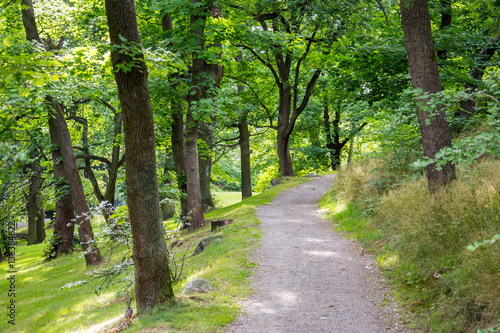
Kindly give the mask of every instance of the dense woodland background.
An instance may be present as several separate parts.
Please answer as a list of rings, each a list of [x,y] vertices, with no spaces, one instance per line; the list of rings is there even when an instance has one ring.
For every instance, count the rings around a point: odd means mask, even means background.
[[[50,261],[81,247],[88,267],[99,265],[109,253],[107,240],[130,242],[135,250],[126,253],[127,266],[135,267],[135,296],[139,312],[174,298],[173,284],[179,277],[173,271],[161,221],[172,207],[184,232],[194,232],[204,227],[205,213],[217,206],[213,191],[240,191],[242,200],[270,188],[272,180],[342,169],[334,192],[326,199],[340,227],[351,231],[339,207],[348,207],[349,218],[356,219],[367,245],[393,259],[395,254],[407,260],[387,269],[405,277],[402,284],[425,289],[412,301],[423,313],[439,303],[445,304],[436,317],[451,323],[442,330],[473,330],[476,324],[497,326],[500,311],[499,222],[499,71],[498,64],[500,1],[408,0],[339,1],[304,0],[268,1],[151,0],[125,4],[120,1],[0,1],[0,220],[1,242],[0,260],[9,256],[8,223],[28,223],[26,245],[45,243],[44,257]],[[95,237],[91,215],[102,215],[105,221]],[[50,236],[46,239],[46,218],[52,218]]]

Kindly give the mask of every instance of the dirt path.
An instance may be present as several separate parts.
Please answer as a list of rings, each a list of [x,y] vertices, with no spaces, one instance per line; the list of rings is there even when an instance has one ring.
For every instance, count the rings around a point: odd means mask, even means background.
[[[398,324],[398,314],[391,301],[384,307],[378,305],[383,302],[387,303],[385,299],[390,290],[378,281],[379,276],[372,257],[363,254],[355,242],[345,239],[332,230],[331,222],[322,218],[322,213],[318,208],[318,204],[327,189],[331,186],[334,175],[328,175],[287,191],[278,197],[269,205],[258,207],[257,212],[264,234],[260,248],[254,252],[254,259],[260,263],[253,277],[252,286],[256,292],[248,300],[242,303],[242,313],[226,332],[238,333],[305,332],[366,333],[389,332],[409,332]]]

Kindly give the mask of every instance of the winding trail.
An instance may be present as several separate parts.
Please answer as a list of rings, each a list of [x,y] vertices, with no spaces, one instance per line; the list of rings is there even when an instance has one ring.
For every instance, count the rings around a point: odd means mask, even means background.
[[[261,222],[260,228],[264,231],[261,247],[253,253],[253,259],[259,263],[251,282],[255,293],[242,303],[242,314],[228,327],[227,332],[233,333],[324,332],[345,333],[410,332],[399,324],[399,313],[394,303],[386,299],[390,289],[381,282],[373,258],[364,254],[354,241],[347,240],[332,230],[331,222],[322,217],[323,213],[318,208],[319,202],[334,180],[335,174],[316,178],[305,184],[288,190],[277,198],[269,205],[257,207],[257,215]],[[380,306],[382,302],[388,304]]]

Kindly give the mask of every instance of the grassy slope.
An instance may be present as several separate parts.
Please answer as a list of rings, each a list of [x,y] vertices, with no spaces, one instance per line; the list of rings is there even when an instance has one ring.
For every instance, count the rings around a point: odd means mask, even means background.
[[[259,223],[255,214],[255,206],[269,203],[274,197],[285,189],[307,181],[303,179],[291,179],[283,184],[234,205],[217,210],[206,215],[206,219],[225,218],[233,219],[233,223],[217,233],[221,237],[221,241],[213,244],[198,256],[188,256],[181,280],[175,284],[176,302],[158,307],[148,314],[136,319],[128,332],[153,330],[183,332],[221,332],[224,326],[236,317],[238,306],[236,302],[252,292],[248,285],[247,277],[252,274],[251,270],[256,264],[248,260],[248,254],[258,243],[261,233],[257,227]],[[29,246],[21,245],[16,248],[16,326],[11,326],[7,322],[4,309],[0,325],[0,332],[64,332],[97,330],[97,325],[111,321],[107,326],[116,326],[125,310],[124,297],[117,297],[115,288],[111,288],[103,295],[97,298],[91,291],[93,286],[88,284],[67,290],[60,290],[61,286],[71,282],[87,279],[84,260],[75,254],[47,263],[43,262],[41,255],[42,244]],[[180,293],[189,280],[199,277],[209,280],[214,290],[210,293],[193,296],[185,296]],[[208,225],[195,233],[182,235],[183,242],[192,244],[191,252],[199,240],[211,234]],[[7,282],[4,277],[0,285],[1,305],[5,310],[9,300]],[[7,277],[7,263],[1,263],[0,268],[0,276]]]
[[[372,185],[380,175],[373,173],[374,165],[356,166],[341,173],[333,189],[325,197],[322,204],[330,210],[332,219],[336,228],[359,240],[366,246],[376,253],[379,264],[386,273],[396,290],[399,300],[418,316],[414,319],[417,325],[422,325],[432,332],[476,332],[476,327],[500,327],[500,243],[487,244],[470,253],[466,246],[500,232],[500,163],[484,163],[472,168],[460,171],[459,179],[442,193],[429,197],[424,180],[414,181],[380,194]]]

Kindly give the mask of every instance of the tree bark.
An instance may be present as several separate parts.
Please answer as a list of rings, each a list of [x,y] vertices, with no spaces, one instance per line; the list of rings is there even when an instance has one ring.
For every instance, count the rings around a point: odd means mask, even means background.
[[[250,134],[247,120],[243,119],[238,126],[239,132],[239,141],[241,160],[241,184],[242,200],[243,200],[252,196],[251,172],[251,168],[250,139]]]
[[[173,99],[171,103],[172,105],[172,126],[171,124],[172,132],[171,137],[172,149],[178,189],[181,191],[181,196],[180,200],[181,208],[181,218],[186,219],[189,211],[188,206],[186,175],[186,157],[184,143],[184,126],[182,102]]]
[[[190,16],[191,33],[196,39],[196,50],[193,52],[191,73],[192,77],[191,82],[192,87],[187,98],[188,104],[188,110],[186,126],[186,171],[187,185],[188,207],[190,218],[189,230],[193,230],[202,226],[204,221],[203,209],[201,199],[198,158],[198,146],[197,146],[199,122],[196,118],[197,107],[197,103],[201,100],[205,82],[203,75],[205,67],[205,61],[200,54],[205,48],[204,32],[206,17],[203,13],[208,7],[204,9],[199,7],[199,12]],[[202,4],[203,0],[190,0],[194,4]]]
[[[158,184],[156,170],[156,147],[153,115],[147,79],[148,72],[141,49],[141,41],[136,18],[135,6],[133,1],[105,0],[106,13],[108,21],[110,38],[112,45],[128,48],[132,46],[136,50],[131,54],[124,53],[114,48],[111,57],[122,110],[125,144],[127,200],[133,239],[133,258],[135,269],[135,294],[138,311],[141,312],[160,303],[173,299],[174,295],[171,283],[169,267],[169,262],[159,204]],[[124,65],[131,68],[126,71],[122,70]]]
[[[202,207],[206,210],[215,207],[210,187],[211,183],[212,150],[213,148],[213,130],[211,124],[200,122],[198,129],[198,141],[203,141],[202,149],[198,148],[198,161],[199,169],[200,191]]]
[[[67,254],[72,252],[74,247],[74,210],[71,195],[68,187],[67,179],[60,149],[59,148],[60,143],[56,135],[57,131],[56,128],[57,126],[54,118],[49,118],[49,129],[51,140],[51,144],[53,145],[52,154],[54,176],[56,180],[55,189],[58,199],[56,202],[56,217],[54,223],[54,236],[60,237],[60,241],[55,250],[56,254],[56,258],[63,254]]]
[[[53,126],[49,128],[55,131],[54,136],[58,142],[69,187],[74,206],[79,236],[82,248],[85,253],[86,266],[98,265],[103,259],[98,248],[93,244],[94,238],[92,227],[90,222],[91,214],[86,199],[81,179],[79,175],[70,135],[60,104],[49,96],[46,100],[50,101],[53,109],[49,117],[54,121]]]
[[[400,7],[403,27],[412,83],[414,89],[422,89],[424,93],[434,94],[441,91],[436,52],[434,50],[429,13],[426,0],[401,0]],[[431,117],[429,110],[417,108],[419,126],[423,143],[423,148],[425,156],[432,159],[443,147],[451,147],[451,137],[445,112],[440,105]],[[455,167],[450,162],[443,166],[441,170],[437,170],[434,162],[427,167],[427,178],[429,191],[432,193],[438,190],[456,178]]]
[[[22,6],[27,6],[28,8],[22,10],[22,18],[24,29],[25,29],[26,39],[30,41],[36,41],[41,43],[41,41],[37,27],[34,14],[34,10],[32,0],[22,0],[21,3]]]
[[[240,122],[238,123],[239,137],[241,172],[241,184],[242,200],[252,196],[251,169],[251,162],[250,139],[250,134],[247,119],[247,115],[248,114],[244,113],[241,118]],[[239,93],[244,91],[244,85],[238,85],[237,88]],[[242,57],[241,53],[236,57],[236,61],[240,61]]]
[[[31,173],[27,196],[28,226],[28,236],[27,245],[40,244],[45,238],[44,220],[43,207],[43,203],[41,195],[42,175],[43,170],[41,166],[39,157],[36,149],[30,156],[35,159],[31,165]]]

